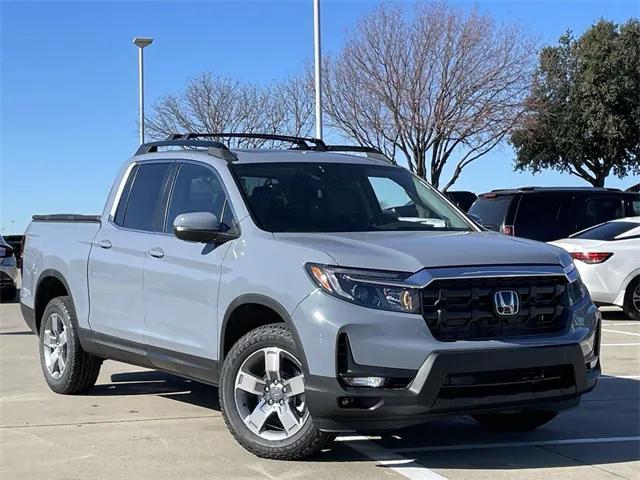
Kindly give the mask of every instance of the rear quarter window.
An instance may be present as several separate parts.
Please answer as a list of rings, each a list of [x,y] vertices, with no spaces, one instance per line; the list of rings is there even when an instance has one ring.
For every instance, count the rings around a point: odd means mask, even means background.
[[[476,215],[481,219],[484,227],[493,230],[498,231],[500,227],[504,222],[511,203],[514,197],[510,196],[499,195],[494,197],[487,197],[481,196],[475,201],[467,213]]]

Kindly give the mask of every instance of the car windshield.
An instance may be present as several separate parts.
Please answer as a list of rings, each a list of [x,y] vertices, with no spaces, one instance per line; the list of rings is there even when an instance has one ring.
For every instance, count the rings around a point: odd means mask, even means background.
[[[405,169],[398,167],[373,166],[364,164],[314,163],[286,163],[271,163],[237,164],[232,166],[254,219],[260,228],[273,232],[338,232],[361,231],[414,231],[445,230],[468,231],[473,229],[463,217],[431,187]]]
[[[625,234],[631,230],[640,228],[640,223],[623,221],[616,221],[614,222],[609,222],[595,226],[579,233],[572,235],[571,238],[575,238],[597,240],[609,241],[617,239],[619,237],[626,238]]]

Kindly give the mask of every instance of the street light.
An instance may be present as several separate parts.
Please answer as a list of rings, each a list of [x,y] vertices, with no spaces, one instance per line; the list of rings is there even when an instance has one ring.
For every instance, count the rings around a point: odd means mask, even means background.
[[[140,144],[144,143],[144,71],[143,67],[144,63],[143,54],[143,49],[154,41],[152,38],[140,37],[134,37],[133,42],[139,49],[138,63],[139,77],[139,130]]]
[[[319,0],[314,0],[314,39],[315,79],[315,116],[316,138],[321,139],[323,135],[322,128],[322,102],[321,79],[321,46],[320,23],[320,7]]]

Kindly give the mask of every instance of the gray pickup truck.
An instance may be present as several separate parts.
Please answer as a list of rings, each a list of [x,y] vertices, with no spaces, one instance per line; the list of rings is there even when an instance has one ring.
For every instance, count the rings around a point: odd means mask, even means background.
[[[217,386],[223,416],[236,441],[258,456],[281,459],[300,459],[325,448],[339,432],[367,432],[395,430],[446,415],[469,415],[488,428],[521,431],[533,429],[553,419],[560,410],[578,405],[580,397],[594,387],[599,373],[600,316],[567,253],[553,246],[484,231],[431,186],[371,148],[328,145],[318,139],[265,135],[254,136],[294,145],[289,149],[232,150],[216,139],[244,135],[188,134],[145,144],[121,167],[101,215],[35,215],[26,233],[20,306],[27,324],[38,336],[43,374],[52,391],[68,394],[87,392],[95,384],[103,360],[111,359],[172,373]]]

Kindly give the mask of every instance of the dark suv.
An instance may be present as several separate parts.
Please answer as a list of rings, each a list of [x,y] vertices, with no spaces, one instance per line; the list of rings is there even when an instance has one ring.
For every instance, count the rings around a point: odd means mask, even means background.
[[[597,224],[621,217],[640,215],[640,193],[624,192],[617,189],[585,187],[581,188],[557,187],[526,187],[518,189],[495,190],[481,195],[469,210],[469,214],[486,228],[500,233],[544,241],[549,241],[568,237],[571,234]]]

